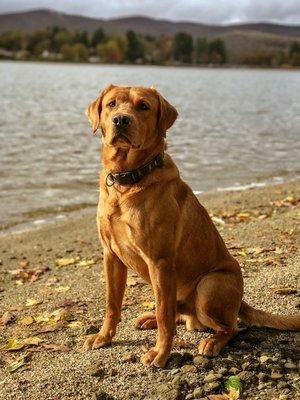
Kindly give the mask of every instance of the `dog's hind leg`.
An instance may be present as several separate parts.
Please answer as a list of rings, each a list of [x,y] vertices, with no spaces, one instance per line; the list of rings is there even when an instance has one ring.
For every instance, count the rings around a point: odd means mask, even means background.
[[[208,274],[200,281],[197,287],[196,292],[195,304],[197,317],[202,324],[212,329],[217,333],[213,337],[204,339],[200,342],[199,349],[199,353],[208,356],[217,356],[227,344],[237,333],[237,320],[241,302],[242,294],[242,282],[240,274],[223,271]]]

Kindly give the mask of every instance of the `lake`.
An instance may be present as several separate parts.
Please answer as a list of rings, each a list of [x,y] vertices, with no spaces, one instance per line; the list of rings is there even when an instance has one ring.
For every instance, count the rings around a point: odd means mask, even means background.
[[[0,128],[1,147],[0,152],[0,202],[0,225],[4,229],[30,223],[40,224],[49,218],[60,218],[73,211],[95,207],[98,199],[98,174],[100,159],[101,141],[100,134],[93,136],[85,114],[85,109],[104,87],[111,84],[155,86],[178,110],[179,118],[168,134],[169,151],[179,166],[182,176],[196,192],[244,188],[286,181],[300,176],[300,71],[186,68],[141,66],[123,66],[0,62],[0,91],[1,95]]]

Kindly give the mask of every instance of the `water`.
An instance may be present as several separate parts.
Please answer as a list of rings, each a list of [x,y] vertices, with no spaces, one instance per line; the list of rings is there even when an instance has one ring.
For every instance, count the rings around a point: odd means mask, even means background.
[[[179,118],[168,134],[169,151],[179,166],[183,177],[196,192],[253,186],[288,180],[300,176],[300,71],[295,71],[173,68],[149,67],[18,63],[2,62],[0,66],[0,137],[1,141],[0,158],[1,169],[0,174],[0,224],[3,229],[25,223],[41,223],[49,217],[58,218],[72,211],[95,206],[98,198],[98,173],[100,158],[100,136],[92,136],[89,124],[84,113],[87,106],[108,83],[131,85],[155,86],[179,110]]]

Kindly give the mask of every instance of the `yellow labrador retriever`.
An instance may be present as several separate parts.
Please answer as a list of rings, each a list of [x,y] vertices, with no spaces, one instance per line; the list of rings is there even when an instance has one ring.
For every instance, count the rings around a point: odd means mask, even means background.
[[[147,313],[135,319],[135,327],[141,329],[158,328],[156,345],[140,358],[143,364],[161,367],[165,365],[170,354],[177,320],[185,321],[188,330],[202,330],[208,327],[216,331],[215,336],[201,340],[199,347],[200,354],[211,356],[217,355],[236,334],[238,317],[248,325],[262,326],[287,330],[300,330],[300,316],[278,316],[254,309],[242,300],[243,292],[243,280],[239,264],[229,253],[221,237],[205,209],[198,201],[189,186],[181,180],[178,169],[166,151],[166,132],[177,119],[177,110],[153,88],[137,87],[122,87],[109,85],[88,108],[87,112],[94,134],[100,127],[102,132],[102,155],[103,167],[100,177],[100,197],[97,216],[100,239],[104,250],[104,267],[106,279],[106,315],[100,332],[88,338],[85,343],[85,348],[94,349],[110,344],[120,320],[122,302],[129,268],[135,271],[151,285],[155,297],[156,313]]]

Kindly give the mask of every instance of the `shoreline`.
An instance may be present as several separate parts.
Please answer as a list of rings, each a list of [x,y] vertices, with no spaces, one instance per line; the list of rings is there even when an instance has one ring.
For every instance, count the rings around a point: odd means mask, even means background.
[[[83,350],[82,341],[87,334],[100,327],[104,316],[105,298],[101,248],[98,240],[95,213],[74,217],[25,232],[0,237],[0,321],[2,316],[0,340],[0,399],[11,400],[69,400],[114,399],[161,400],[167,398],[166,390],[175,394],[170,399],[198,398],[195,393],[202,392],[203,397],[226,392],[224,385],[230,375],[238,376],[244,385],[239,399],[262,400],[275,398],[296,399],[300,389],[299,371],[300,349],[299,333],[257,328],[242,330],[220,356],[211,359],[197,357],[197,347],[201,339],[212,333],[187,332],[184,326],[178,326],[176,339],[180,345],[174,348],[167,368],[160,370],[144,367],[138,361],[144,349],[153,345],[156,335],[155,330],[143,331],[133,329],[132,320],[154,302],[150,289],[141,279],[130,272],[123,305],[122,318],[113,346],[89,352]],[[206,193],[197,197],[210,213],[228,248],[241,265],[245,284],[244,299],[254,307],[278,314],[299,314],[300,285],[299,281],[300,261],[300,180],[294,182],[235,192]],[[36,338],[35,343],[13,351],[5,349],[11,339],[22,340]],[[206,381],[212,373],[217,379],[210,385]],[[22,363],[14,372],[10,372],[16,362]],[[67,260],[65,266],[60,266],[57,260]]]
[[[44,217],[41,213],[41,210],[38,210],[39,218],[8,225],[4,226],[0,232],[0,238],[15,234],[21,234],[29,231],[38,229],[72,219],[76,219],[81,216],[96,214],[97,208],[97,202],[94,206],[90,205],[82,207],[72,206],[73,211],[66,211],[62,210],[49,216],[45,209]],[[252,183],[241,185],[241,184],[223,188],[217,188],[213,190],[205,191],[193,190],[193,192],[200,201],[202,197],[211,197],[218,196],[222,193],[231,194],[241,192],[241,193],[262,188],[268,188],[279,187],[282,185],[289,185],[290,183],[299,182],[300,186],[300,177],[293,177],[286,181],[279,179],[277,183],[275,177],[271,181],[267,181]],[[67,206],[66,209],[71,208]]]

